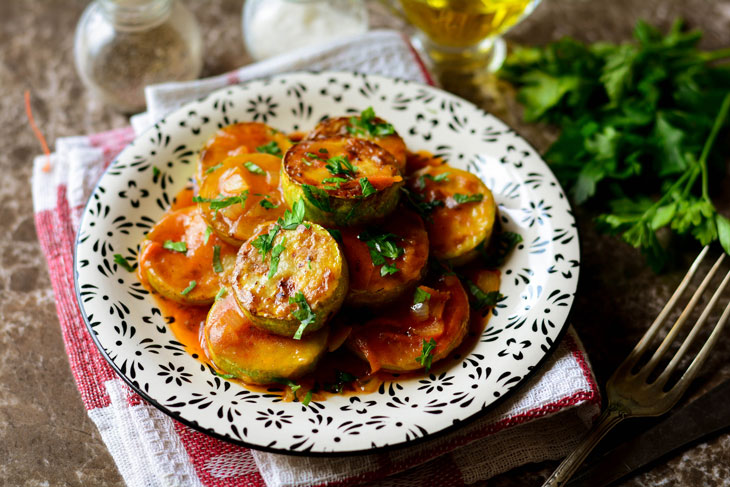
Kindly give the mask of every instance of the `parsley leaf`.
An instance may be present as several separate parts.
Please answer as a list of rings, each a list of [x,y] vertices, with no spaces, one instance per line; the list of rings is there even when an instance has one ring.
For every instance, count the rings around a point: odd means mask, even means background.
[[[223,164],[222,162],[212,166],[205,170],[204,174],[210,174],[223,166]]]
[[[324,390],[335,393],[340,393],[344,390],[344,385],[353,382],[358,378],[356,376],[350,373],[337,369],[335,369],[335,383],[328,383],[324,385]]]
[[[316,316],[313,312],[302,292],[298,291],[294,296],[289,298],[289,304],[298,304],[298,309],[291,314],[300,321],[300,326],[296,331],[292,338],[296,340],[300,340],[305,330],[308,326],[316,321]]]
[[[206,246],[208,244],[209,238],[213,231],[212,227],[208,226],[207,226],[205,231],[204,233],[203,242]]]
[[[367,197],[377,192],[376,188],[372,185],[366,177],[364,177],[359,180],[361,186],[362,192],[362,197]]]
[[[348,120],[350,125],[346,127],[349,133],[355,135],[359,135],[382,136],[394,134],[395,130],[391,124],[387,123],[380,123],[376,122],[376,116],[372,107],[369,107],[362,111],[359,117],[352,117]]]
[[[414,294],[413,304],[419,304],[424,302],[430,300],[431,296],[431,294],[424,290],[420,287],[417,287]]]
[[[425,189],[425,184],[426,186],[425,180],[428,179],[434,182],[445,182],[449,181],[448,177],[450,172],[445,172],[436,175],[436,176],[429,174],[423,174],[419,176],[415,184],[417,189],[421,191]]]
[[[187,253],[187,246],[185,242],[177,242],[170,240],[166,240],[163,245],[163,248],[174,251],[182,253]]]
[[[281,157],[282,153],[281,149],[275,141],[271,141],[264,145],[256,147],[256,152],[269,154]]]
[[[431,338],[428,342],[423,338],[423,346],[422,351],[420,356],[416,357],[415,361],[424,367],[426,372],[430,370],[432,363],[433,357],[433,353],[435,349],[437,344],[434,338]]]
[[[478,193],[470,195],[461,194],[457,193],[453,195],[454,200],[459,204],[463,204],[473,202],[481,202],[485,196],[481,193]]]
[[[312,205],[321,210],[327,212],[333,212],[330,204],[329,195],[322,189],[306,184],[302,185],[305,197]]]
[[[332,175],[344,175],[348,177],[354,177],[358,169],[357,167],[352,165],[347,157],[343,155],[335,156],[327,159],[325,167]]]
[[[310,403],[312,399],[312,396],[313,394],[311,390],[309,390],[305,395],[304,399],[300,403],[304,406],[308,406]]]
[[[279,207],[281,205],[276,205],[274,204],[270,201],[266,199],[262,199],[259,203],[262,207],[268,210],[269,209],[274,209]]]
[[[267,278],[272,278],[277,271],[281,253],[285,250],[286,238],[283,238],[281,242],[275,246],[273,248],[271,252],[271,259],[270,268],[268,273]]]
[[[217,211],[228,207],[239,202],[243,208],[246,201],[250,190],[244,190],[240,195],[234,196],[226,197],[221,194],[217,197],[213,199],[196,196],[193,197],[193,202],[200,203],[206,203],[210,204],[210,208]]]
[[[479,288],[475,283],[468,279],[464,279],[470,294],[471,295],[474,308],[484,314],[492,307],[496,306],[496,305],[505,298],[499,291],[493,291],[486,293]]]
[[[292,207],[292,210],[286,210],[282,219],[278,221],[279,225],[285,230],[290,230],[294,229],[304,221],[305,209],[304,201],[301,198],[296,201]]]
[[[259,250],[260,255],[265,258],[269,251],[272,249],[274,240],[281,227],[277,224],[273,224],[269,229],[268,233],[259,235],[252,243],[253,247]]]
[[[398,272],[398,268],[393,264],[386,261],[386,258],[392,259],[396,259],[405,253],[405,249],[397,245],[396,241],[399,237],[391,233],[379,233],[366,230],[358,235],[358,239],[366,243],[370,253],[372,262],[374,266],[381,266],[381,276],[389,275]]]
[[[254,163],[250,161],[247,161],[243,163],[247,170],[252,173],[258,175],[266,175],[266,173],[261,167]]]
[[[220,252],[221,248],[220,245],[214,245],[213,264],[213,268],[215,273],[219,273],[223,272],[223,269],[220,258]]]
[[[217,301],[221,299],[227,295],[227,291],[226,287],[221,287],[215,296],[214,300]]]
[[[337,242],[341,243],[343,242],[342,238],[342,234],[340,230],[336,229],[332,229],[326,228],[326,229],[330,234]]]
[[[129,263],[126,258],[125,258],[120,254],[114,254],[113,258],[115,263],[116,263],[129,272],[133,272],[134,270],[134,266],[129,264]]]
[[[493,235],[489,242],[489,245],[485,248],[484,243],[477,247],[477,250],[483,258],[485,267],[490,268],[497,268],[503,265],[507,257],[517,245],[523,241],[522,235],[512,232],[503,232]]]
[[[594,197],[602,214],[596,221],[600,230],[620,236],[628,244],[640,248],[653,268],[660,271],[670,255],[657,236],[657,231],[669,228],[674,234],[692,236],[703,244],[719,239],[730,250],[727,234],[720,231],[721,221],[710,196],[711,183],[725,176],[728,151],[727,137],[712,150],[718,132],[727,131],[730,102],[728,64],[716,61],[730,57],[730,48],[704,52],[697,48],[701,35],[698,31],[683,32],[682,22],[677,20],[666,35],[643,21],[637,23],[634,35],[637,41],[619,45],[604,43],[587,45],[567,37],[542,47],[516,49],[508,58],[498,74],[518,86],[518,98],[525,106],[525,120],[555,123],[562,133],[544,154],[554,172],[579,205]]]
[[[425,197],[421,194],[410,190],[402,186],[401,190],[405,198],[405,202],[425,220],[429,222],[433,221],[431,214],[436,208],[444,206],[444,202],[440,200],[426,201]]]
[[[183,295],[186,295],[192,291],[196,286],[197,284],[195,280],[191,280],[190,282],[189,280],[189,285],[179,294]]]

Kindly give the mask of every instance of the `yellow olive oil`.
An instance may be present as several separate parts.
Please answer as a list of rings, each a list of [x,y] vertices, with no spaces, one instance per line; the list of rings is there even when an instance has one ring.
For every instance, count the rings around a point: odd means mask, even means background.
[[[432,42],[444,46],[458,48],[471,47],[488,38],[499,35],[504,32],[520,20],[525,10],[535,0],[400,0],[403,9],[410,22],[425,33]]]

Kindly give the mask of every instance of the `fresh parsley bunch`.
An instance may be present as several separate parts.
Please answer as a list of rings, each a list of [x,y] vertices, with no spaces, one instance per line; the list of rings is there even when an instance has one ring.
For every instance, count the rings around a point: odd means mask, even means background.
[[[730,66],[720,61],[730,57],[730,48],[709,52],[697,50],[701,32],[682,32],[682,21],[676,21],[666,36],[641,20],[635,28],[635,42],[618,45],[605,43],[587,45],[567,37],[544,47],[518,48],[507,60],[499,74],[519,87],[518,99],[525,107],[524,120],[549,122],[562,128],[561,135],[545,154],[557,177],[568,187],[575,202],[581,204],[594,197],[600,208],[609,212],[598,217],[599,228],[621,236],[626,242],[642,250],[657,271],[665,264],[667,253],[657,236],[658,230],[667,228],[679,235],[690,234],[704,245],[718,239],[726,252],[730,253],[730,220],[717,213],[710,197],[710,181],[725,174],[725,164],[728,154],[728,110],[730,106]]]

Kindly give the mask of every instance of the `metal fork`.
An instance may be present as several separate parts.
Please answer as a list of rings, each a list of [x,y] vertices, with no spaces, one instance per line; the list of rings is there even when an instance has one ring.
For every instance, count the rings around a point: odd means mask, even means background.
[[[665,338],[646,364],[634,371],[640,359],[649,350],[649,346],[697,271],[709,249],[707,245],[700,253],[667,303],[643,337],[609,380],[606,387],[608,406],[578,446],[556,469],[542,487],[560,487],[566,483],[601,439],[614,427],[626,418],[633,417],[659,416],[670,410],[682,396],[709,355],[730,315],[730,302],[726,307],[712,332],[681,378],[673,386],[665,390],[666,385],[681,359],[701,329],[730,279],[730,272],[726,275],[680,347],[665,368],[654,381],[649,382],[650,376],[681,330],[722,263],[726,254],[720,256],[700,285]]]

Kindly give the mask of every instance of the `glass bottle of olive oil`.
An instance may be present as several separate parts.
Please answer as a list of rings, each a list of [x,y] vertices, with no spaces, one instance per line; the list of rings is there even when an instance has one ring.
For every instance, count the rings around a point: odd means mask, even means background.
[[[419,35],[422,46],[435,64],[468,64],[489,54],[500,36],[532,11],[540,0],[399,0],[402,10],[409,22],[419,29]]]

